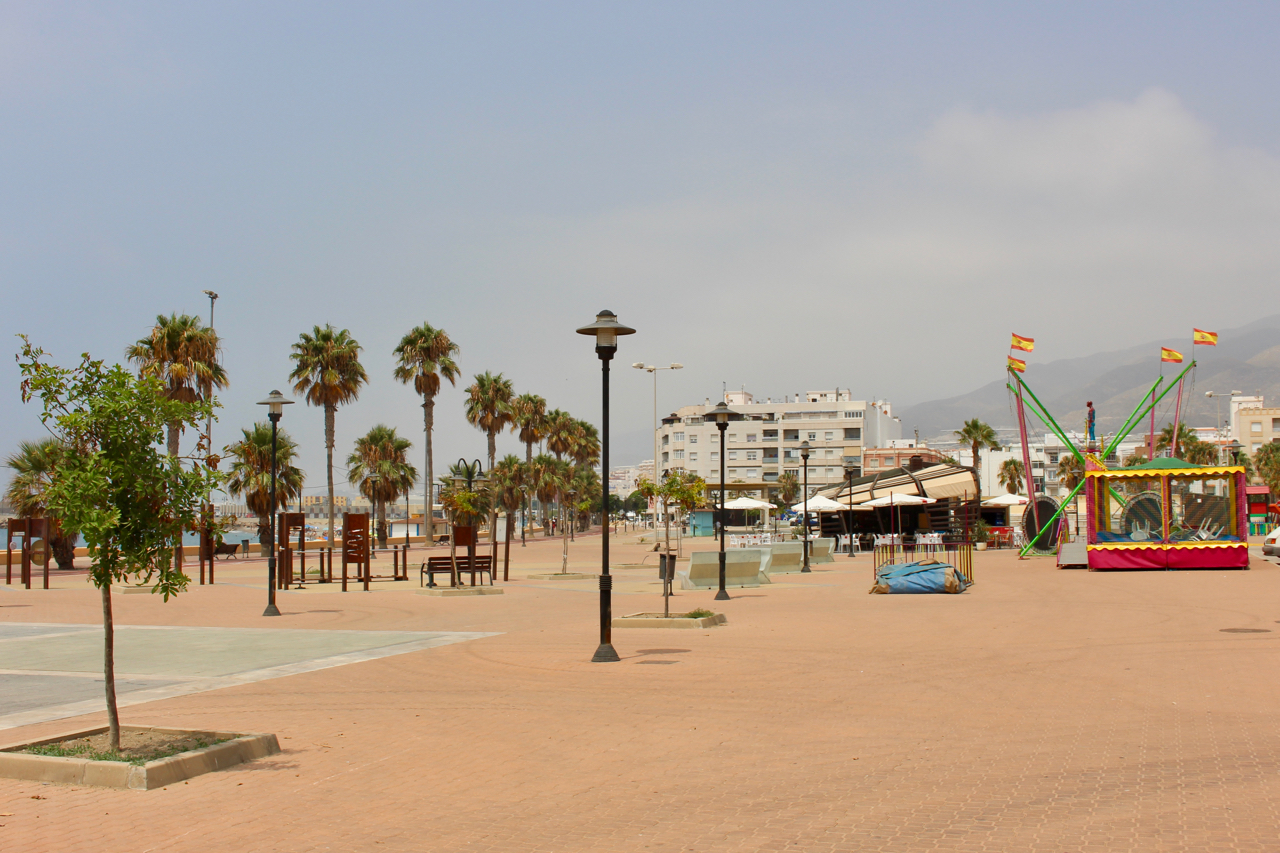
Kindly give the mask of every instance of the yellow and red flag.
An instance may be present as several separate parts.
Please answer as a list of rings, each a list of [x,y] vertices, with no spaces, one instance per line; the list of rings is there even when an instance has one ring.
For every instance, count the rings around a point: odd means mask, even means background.
[[[1193,328],[1193,344],[1198,345],[1205,345],[1216,346],[1218,335],[1216,332],[1209,332],[1197,328]]]
[[[1034,338],[1020,336],[1015,333],[1012,336],[1011,348],[1029,352],[1034,350]]]
[[[1009,356],[1007,360],[1008,369],[1021,373],[1026,371],[1026,361]]]
[[[1183,354],[1177,351],[1166,347],[1161,347],[1161,361],[1166,362],[1181,363],[1183,360]]]

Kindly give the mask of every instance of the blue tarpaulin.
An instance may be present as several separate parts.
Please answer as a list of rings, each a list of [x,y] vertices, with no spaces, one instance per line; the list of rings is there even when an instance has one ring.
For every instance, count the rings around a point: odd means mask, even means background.
[[[873,593],[902,594],[961,593],[969,586],[969,582],[952,566],[935,561],[887,565],[877,571],[877,584],[869,591]]]

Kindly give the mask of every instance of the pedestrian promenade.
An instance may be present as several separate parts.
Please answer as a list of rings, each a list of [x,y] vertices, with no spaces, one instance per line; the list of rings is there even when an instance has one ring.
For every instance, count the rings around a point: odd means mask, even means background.
[[[593,581],[528,579],[561,568],[558,539],[512,547],[512,577],[503,596],[446,598],[418,595],[417,578],[344,595],[324,586],[279,593],[280,618],[264,620],[263,564],[218,563],[218,585],[193,588],[167,604],[148,594],[115,597],[116,625],[160,638],[194,632],[186,654],[167,652],[142,677],[174,681],[299,664],[298,670],[123,707],[124,723],[276,733],[282,754],[148,793],[0,781],[0,848],[15,851],[868,851],[1274,851],[1280,843],[1280,567],[1258,556],[1249,572],[1094,573],[1056,570],[1051,559],[1019,561],[1011,551],[975,555],[976,586],[960,596],[872,596],[868,554],[713,601],[714,590],[678,592],[672,612],[706,606],[727,614],[727,625],[704,630],[615,629],[620,664],[591,664],[597,637],[597,595]],[[81,637],[74,653],[10,642],[28,626],[66,625],[72,633],[100,623],[100,596],[80,581],[61,580],[49,591],[0,587],[0,672],[58,676],[57,666],[91,668]],[[662,609],[654,555],[625,537],[611,549],[618,571],[614,613]],[[457,640],[311,669],[304,662],[388,646],[390,636]],[[0,740],[50,734],[101,722],[98,712],[5,729]],[[569,571],[590,572],[599,567],[599,536],[573,544]],[[358,632],[391,632],[364,641]]]

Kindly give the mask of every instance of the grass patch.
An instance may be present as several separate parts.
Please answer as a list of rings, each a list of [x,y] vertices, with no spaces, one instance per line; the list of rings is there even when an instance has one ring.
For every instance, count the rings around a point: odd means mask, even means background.
[[[226,738],[209,741],[202,738],[195,738],[184,742],[148,750],[139,754],[127,754],[98,749],[90,744],[82,743],[70,745],[59,743],[46,744],[30,746],[20,751],[25,754],[55,757],[73,757],[96,761],[111,761],[124,762],[140,766],[148,762],[176,755],[190,750],[203,748],[225,742]]]
[[[703,608],[699,608],[690,611],[685,614],[685,618],[693,618],[697,619],[711,617],[716,614],[712,611]]]

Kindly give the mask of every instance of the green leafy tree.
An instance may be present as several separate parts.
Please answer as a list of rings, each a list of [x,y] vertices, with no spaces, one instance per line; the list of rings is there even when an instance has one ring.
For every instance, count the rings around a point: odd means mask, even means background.
[[[159,315],[149,337],[140,340],[126,348],[126,356],[138,366],[141,375],[157,377],[164,383],[167,395],[176,400],[190,402],[200,399],[211,399],[214,389],[226,388],[227,376],[218,359],[220,341],[213,329],[201,325],[200,317],[174,313],[167,317]],[[169,455],[178,456],[181,424],[176,422],[167,426],[167,446]]]
[[[378,423],[365,435],[356,440],[353,451],[347,458],[348,482],[357,487],[361,495],[369,499],[376,509],[376,533],[380,547],[387,548],[387,532],[386,509],[388,503],[393,502],[402,494],[408,494],[416,481],[418,470],[408,462],[407,453],[412,444],[409,440],[399,436],[393,427]]]
[[[633,490],[623,503],[623,508],[625,511],[639,514],[647,511],[648,501],[642,492],[638,490]]]
[[[213,412],[210,400],[174,398],[164,381],[153,375],[136,376],[120,365],[108,366],[85,355],[78,366],[68,369],[48,363],[45,353],[24,337],[19,359],[22,401],[40,400],[42,421],[65,450],[44,493],[48,507],[84,537],[91,560],[90,579],[101,590],[104,630],[104,674],[110,750],[119,752],[120,724],[115,692],[112,584],[134,579],[151,584],[164,600],[184,589],[189,580],[171,560],[183,532],[196,527],[205,495],[221,484],[214,457],[208,455],[207,435],[200,434],[191,466],[163,450],[167,429],[197,428]]]
[[[74,569],[74,555],[77,532],[67,527],[48,506],[47,493],[57,467],[65,455],[63,445],[56,438],[48,437],[37,441],[21,441],[18,450],[6,460],[6,465],[15,471],[5,491],[5,498],[19,518],[47,517],[57,522],[57,534],[50,537],[50,547],[60,569]]]
[[[271,426],[269,422],[257,422],[250,428],[242,428],[242,438],[224,449],[232,458],[226,490],[234,496],[243,497],[247,508],[258,517],[258,538],[264,554],[269,547],[273,513],[286,507],[300,496],[305,475],[296,465],[297,445],[285,431],[277,430],[276,467],[276,504],[271,506],[271,457],[272,453]]]
[[[404,336],[394,352],[398,359],[394,372],[395,378],[405,383],[412,382],[416,392],[423,397],[425,454],[424,505],[426,543],[433,543],[432,485],[434,481],[433,451],[434,405],[444,378],[455,386],[460,373],[454,357],[460,350],[445,331],[424,323]]]
[[[465,405],[466,420],[485,433],[487,438],[488,466],[491,471],[496,463],[496,436],[510,427],[513,422],[512,404],[514,397],[513,383],[500,373],[495,375],[487,371],[475,376],[472,384],[466,390],[468,396]],[[491,509],[489,520],[491,547],[496,547],[496,509]]]
[[[295,365],[289,377],[294,383],[293,392],[304,395],[308,405],[323,407],[325,422],[326,466],[328,505],[328,541],[334,542],[334,504],[333,459],[335,437],[335,419],[337,407],[357,399],[360,386],[367,383],[367,375],[359,359],[361,348],[346,329],[337,332],[330,324],[323,327],[316,325],[311,333],[300,333],[299,341],[292,345],[291,359]]]
[[[1020,494],[1024,484],[1024,467],[1021,461],[1014,459],[1007,459],[1001,465],[998,474],[998,482],[1006,488],[1008,494]],[[1066,457],[1063,457],[1064,462]]]

